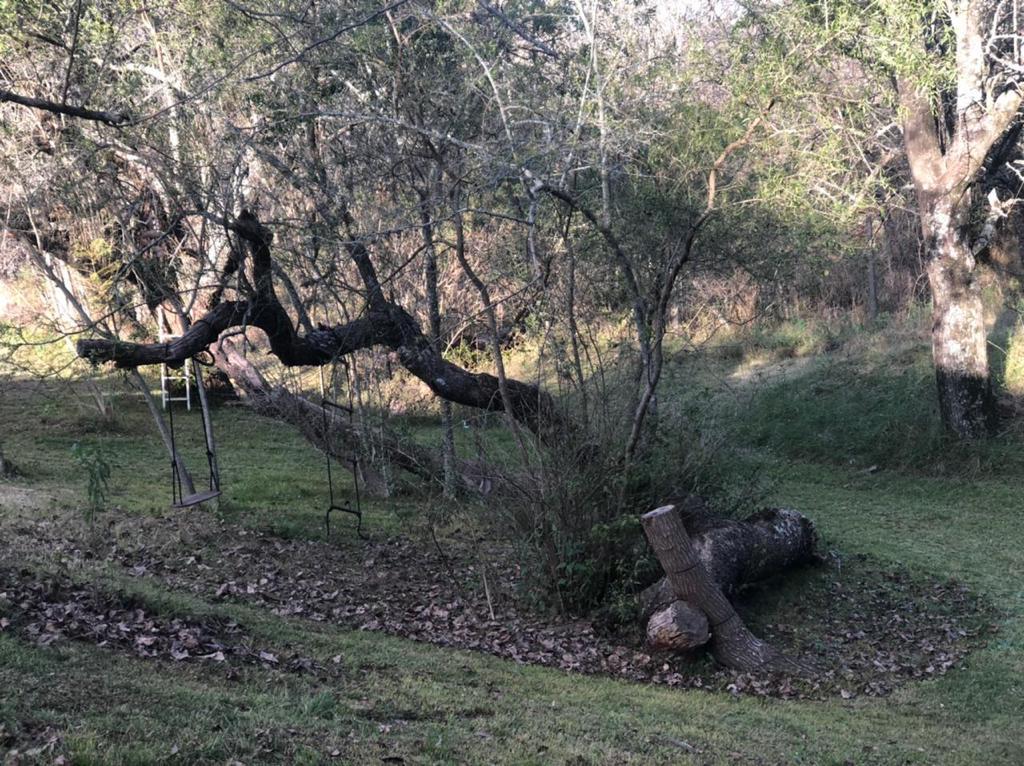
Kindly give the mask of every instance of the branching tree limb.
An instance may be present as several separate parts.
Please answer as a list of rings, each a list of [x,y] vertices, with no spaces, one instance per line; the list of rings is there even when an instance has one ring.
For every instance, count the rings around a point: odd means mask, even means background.
[[[403,366],[443,399],[478,409],[503,412],[506,408],[497,377],[486,373],[472,373],[444,359],[407,310],[385,297],[366,247],[355,240],[347,246],[367,288],[368,304],[363,316],[343,325],[319,328],[301,335],[275,295],[272,280],[271,234],[251,213],[243,212],[230,227],[251,247],[254,281],[253,294],[248,300],[223,302],[195,322],[182,337],[165,343],[138,344],[105,339],[81,339],[77,345],[78,355],[95,363],[112,362],[121,369],[161,363],[175,365],[208,348],[224,331],[237,327],[257,327],[267,335],[271,352],[286,366],[320,366],[361,349],[379,346],[395,350]],[[510,415],[545,440],[565,433],[568,424],[548,394],[534,385],[511,379],[506,381]]]

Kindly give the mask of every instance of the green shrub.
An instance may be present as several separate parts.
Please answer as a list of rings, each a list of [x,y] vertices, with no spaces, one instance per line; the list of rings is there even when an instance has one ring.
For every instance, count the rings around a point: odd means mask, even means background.
[[[546,455],[543,465],[515,468],[507,483],[516,485],[521,495],[512,501],[481,506],[482,517],[503,535],[517,541],[527,594],[563,612],[582,613],[601,607],[615,611],[615,604],[631,604],[636,600],[626,597],[654,581],[661,574],[642,534],[640,514],[694,492],[711,498],[719,510],[735,505],[749,512],[755,499],[725,489],[733,484],[732,457],[714,419],[706,417],[706,404],[698,402],[658,413],[657,423],[626,472],[623,467],[625,425],[606,416],[592,417],[586,435],[578,436],[576,443]],[[753,484],[735,484],[749,490]]]
[[[99,447],[75,442],[72,446],[71,451],[73,458],[86,473],[87,497],[88,501],[84,513],[86,521],[91,525],[94,520],[96,514],[104,508],[106,501],[111,470],[103,450]]]
[[[1024,397],[1024,323],[1019,322],[1009,338],[1007,344],[1003,373],[1002,386],[1006,392],[1016,397]]]

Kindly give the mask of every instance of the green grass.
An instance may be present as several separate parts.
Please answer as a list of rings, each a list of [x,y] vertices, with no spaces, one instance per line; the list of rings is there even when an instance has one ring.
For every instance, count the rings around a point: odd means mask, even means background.
[[[963,579],[1003,610],[1000,631],[961,668],[938,680],[908,685],[889,698],[788,702],[639,685],[518,665],[492,657],[279,617],[257,609],[213,602],[86,567],[77,576],[103,576],[110,587],[132,590],[157,612],[232,617],[259,642],[308,655],[338,671],[326,678],[244,667],[231,678],[222,669],[144,661],[85,644],[65,642],[43,649],[0,632],[0,726],[24,748],[59,734],[61,751],[74,763],[378,763],[390,757],[413,763],[606,764],[643,763],[934,764],[1018,764],[1024,761],[1024,528],[1020,442],[1011,433],[994,445],[962,453],[949,450],[937,435],[919,350],[865,351],[847,357],[817,360],[780,382],[710,400],[723,427],[734,428],[746,450],[742,469],[770,479],[773,503],[797,507],[815,520],[828,546],[845,554],[864,552],[926,574]],[[0,488],[0,533],[24,519],[68,520],[85,499],[85,480],[71,461],[70,444],[79,439],[104,449],[114,470],[112,510],[100,517],[99,528],[123,516],[164,512],[169,494],[166,459],[139,400],[118,397],[116,426],[103,425],[64,388],[17,383],[0,393],[5,450],[27,475]],[[321,457],[292,432],[238,407],[219,407],[214,414],[226,489],[221,514],[231,523],[268,527],[292,536],[319,536],[326,487]],[[368,502],[369,525],[381,535],[409,526],[427,500],[404,496]],[[677,375],[712,386],[745,360],[691,360],[677,366]],[[193,447],[192,465],[200,465],[198,422],[181,417],[178,428]],[[944,460],[954,478],[943,477],[934,465]],[[55,754],[43,751],[35,760],[50,763]]]
[[[859,464],[862,468],[874,464],[892,465],[921,464],[932,462],[938,450],[947,446],[937,415],[937,409],[932,392],[935,378],[926,360],[915,359],[913,363],[896,370],[880,369],[866,370],[858,364],[845,361],[821,361],[806,375],[773,384],[754,394],[747,412],[737,420],[737,431],[743,441],[789,457],[804,459],[822,458],[834,462]]]
[[[99,381],[113,405],[114,420],[108,423],[72,383],[55,381],[40,383],[23,380],[8,383],[0,393],[0,418],[13,426],[4,436],[5,451],[23,473],[26,487],[83,498],[87,477],[72,459],[72,445],[78,442],[97,448],[112,469],[108,504],[122,512],[146,514],[166,510],[171,498],[170,466],[167,454],[141,397],[127,389],[115,376]],[[267,527],[287,536],[314,536],[323,532],[323,517],[329,494],[323,454],[314,449],[294,429],[282,428],[242,406],[219,405],[210,410],[224,490],[219,508],[226,517],[247,525]],[[176,439],[198,488],[205,487],[208,476],[199,411],[177,410],[175,417]],[[388,530],[404,500],[377,501],[364,497],[368,523]],[[334,465],[335,493],[340,500],[353,496],[352,474]]]
[[[922,343],[894,342],[882,332],[860,336],[851,348],[805,360],[798,365],[776,365],[762,385],[747,385],[733,398],[718,396],[719,416],[736,443],[789,459],[827,463],[862,469],[893,469],[957,475],[964,479],[1010,473],[1024,474],[1024,434],[1020,423],[1005,423],[996,438],[978,444],[959,444],[944,431],[939,418],[930,350]],[[742,369],[750,377],[751,367]]]

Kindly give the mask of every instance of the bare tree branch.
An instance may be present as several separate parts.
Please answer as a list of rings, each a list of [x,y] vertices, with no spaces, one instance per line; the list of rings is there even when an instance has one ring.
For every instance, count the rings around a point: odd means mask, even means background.
[[[61,114],[87,120],[99,122],[112,127],[123,127],[131,122],[131,118],[126,114],[107,111],[94,110],[21,95],[4,89],[0,89],[0,102],[8,102],[57,114]]]
[[[286,366],[321,366],[360,349],[381,346],[395,350],[403,366],[443,399],[478,409],[507,412],[543,438],[565,436],[568,424],[549,395],[534,385],[511,379],[505,380],[508,397],[502,397],[499,378],[486,373],[473,373],[445,360],[406,309],[385,298],[366,247],[355,240],[348,244],[349,253],[359,270],[368,291],[368,305],[364,316],[338,327],[320,327],[301,336],[274,293],[272,281],[271,234],[252,214],[245,211],[230,226],[252,249],[254,295],[247,301],[225,301],[196,322],[180,338],[164,343],[139,344],[105,339],[81,339],[76,348],[78,355],[95,363],[112,362],[123,369],[158,363],[178,364],[213,345],[222,332],[234,327],[251,326],[263,330],[269,340],[271,352]]]

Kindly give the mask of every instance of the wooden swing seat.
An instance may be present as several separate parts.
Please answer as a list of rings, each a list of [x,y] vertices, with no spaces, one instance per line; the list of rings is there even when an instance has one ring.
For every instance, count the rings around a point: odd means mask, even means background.
[[[222,494],[220,490],[205,490],[182,498],[180,502],[172,504],[172,508],[179,509],[184,509],[206,502],[215,498]]]

